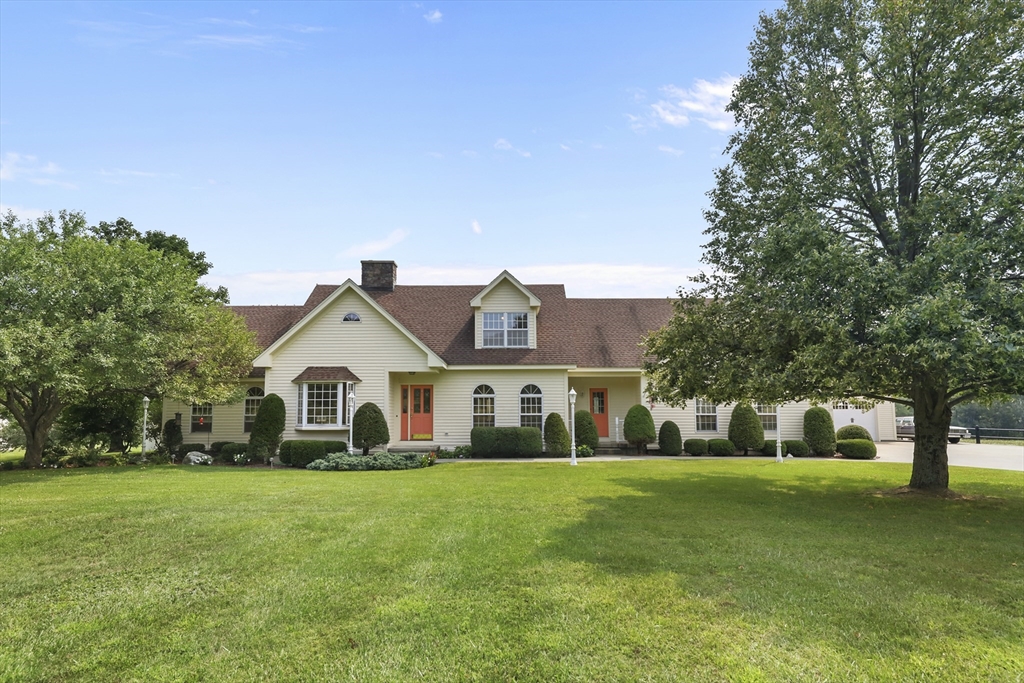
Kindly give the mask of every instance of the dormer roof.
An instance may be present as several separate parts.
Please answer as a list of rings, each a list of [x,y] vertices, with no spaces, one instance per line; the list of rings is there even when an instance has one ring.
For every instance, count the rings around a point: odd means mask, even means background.
[[[474,308],[478,308],[482,306],[483,299],[498,285],[505,280],[510,283],[525,295],[529,300],[529,304],[532,309],[541,306],[541,300],[507,270],[503,270],[499,275],[473,297],[470,301],[470,305]]]

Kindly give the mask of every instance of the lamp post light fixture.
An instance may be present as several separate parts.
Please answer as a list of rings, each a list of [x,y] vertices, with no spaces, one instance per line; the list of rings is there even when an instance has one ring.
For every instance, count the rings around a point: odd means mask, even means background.
[[[573,466],[577,465],[576,455],[575,430],[575,406],[577,395],[574,388],[570,388],[568,395],[570,406],[571,438],[571,460],[570,464]]]
[[[145,461],[146,449],[146,429],[148,422],[148,407],[150,403],[150,399],[148,397],[144,396],[142,400],[144,411],[142,426],[142,435],[141,456],[143,461]]]
[[[350,388],[348,395],[348,409],[349,439],[351,448],[354,452],[355,447],[354,432],[354,427],[353,423],[355,408],[356,395],[353,389]]]
[[[781,434],[781,425],[777,424],[776,426],[777,436],[776,463],[784,463],[783,454]]]

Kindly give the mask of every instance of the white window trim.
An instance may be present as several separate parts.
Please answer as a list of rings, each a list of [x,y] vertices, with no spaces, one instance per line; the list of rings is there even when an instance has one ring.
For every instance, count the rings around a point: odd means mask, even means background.
[[[779,420],[778,405],[768,405],[759,403],[755,403],[754,407],[763,427],[765,432],[777,432],[779,428]],[[766,427],[764,417],[774,417],[776,426],[773,430]]]
[[[719,425],[717,411],[718,405],[701,399],[695,399],[695,432],[700,433],[719,433]],[[702,429],[699,425],[699,416],[713,416],[715,417],[715,429]]]
[[[543,391],[538,385],[534,384],[531,386],[535,386],[542,392],[538,394],[526,394],[522,392],[526,387],[532,385],[528,384],[521,388],[519,396],[519,426],[523,427],[523,417],[528,416],[532,417],[536,416],[540,416],[540,423],[539,427],[543,435],[544,415],[544,396]],[[539,397],[540,401],[540,413],[523,413],[523,398],[537,398]]]
[[[349,428],[347,412],[347,396],[351,392],[352,382],[326,382],[320,381],[298,384],[298,413],[295,428],[298,431],[336,430]],[[305,424],[309,385],[317,385],[319,384],[335,384],[338,388],[338,422],[325,424]]]
[[[199,434],[201,433],[212,434],[213,418],[213,407],[212,403],[205,402],[207,403],[192,403],[190,409],[189,434],[195,433]],[[204,406],[209,406],[209,412],[198,416],[208,418],[208,428],[197,430],[193,428],[194,422],[196,415],[196,409],[206,407]]]
[[[247,411],[250,404],[250,401],[258,399],[260,405],[265,395],[265,391],[263,387],[254,386],[248,388],[243,404],[243,433],[251,433],[251,426],[249,430],[245,429],[247,421],[246,418],[249,416]],[[258,396],[249,394],[253,389],[257,389],[261,392]],[[256,413],[253,413],[253,424],[254,422]],[[257,413],[259,405],[257,405]]]
[[[475,403],[477,398],[491,398],[493,411],[490,415],[493,418],[494,424],[493,426],[497,426],[497,402],[496,393],[492,386],[488,384],[484,384],[475,386],[471,393],[470,428],[476,428],[475,421],[477,414],[475,411]],[[481,386],[486,386],[490,387],[492,393],[488,394],[478,394],[474,392]]]
[[[482,333],[481,342],[482,348],[530,348],[530,311],[499,312],[495,311],[486,311],[481,313],[481,329]],[[526,327],[510,329],[507,324],[511,316],[525,316]],[[509,331],[525,332],[525,341],[521,344],[509,344]],[[487,332],[495,332],[502,331],[502,344],[487,344]],[[496,328],[486,326],[487,315],[501,315],[501,328]]]

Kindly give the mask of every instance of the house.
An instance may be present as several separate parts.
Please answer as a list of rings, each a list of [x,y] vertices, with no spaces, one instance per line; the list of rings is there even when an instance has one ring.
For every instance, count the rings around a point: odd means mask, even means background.
[[[234,306],[231,310],[244,317],[262,349],[245,384],[246,398],[235,405],[190,405],[165,399],[163,420],[180,418],[185,442],[246,441],[262,396],[273,392],[284,399],[287,411],[284,439],[347,439],[354,406],[371,401],[379,406],[389,421],[392,450],[467,445],[473,426],[542,426],[546,414],[557,411],[568,424],[570,388],[578,395],[576,407],[593,413],[603,446],[622,442],[622,422],[629,407],[641,402],[651,407],[657,428],[664,420],[676,421],[684,437],[725,438],[731,409],[698,400],[681,409],[647,402],[639,344],[644,335],[664,325],[673,314],[669,299],[584,299],[567,297],[562,284],[524,284],[506,270],[485,286],[405,286],[397,284],[397,267],[393,261],[363,261],[361,284],[317,285],[302,306]],[[848,404],[833,405],[837,426],[854,422],[864,425],[876,440],[896,440],[894,406],[885,403],[865,411]],[[777,406],[756,405],[768,438],[773,439],[781,426],[783,439],[801,439],[805,402]]]

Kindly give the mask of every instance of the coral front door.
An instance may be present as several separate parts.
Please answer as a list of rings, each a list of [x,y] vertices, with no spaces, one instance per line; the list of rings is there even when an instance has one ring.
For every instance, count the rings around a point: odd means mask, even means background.
[[[607,400],[608,394],[607,389],[590,389],[590,411],[594,419],[599,437],[608,437],[609,433],[607,407]]]
[[[433,422],[432,418],[433,396],[432,385],[403,385],[401,389],[402,393],[402,415],[401,436],[402,440],[433,440]]]

